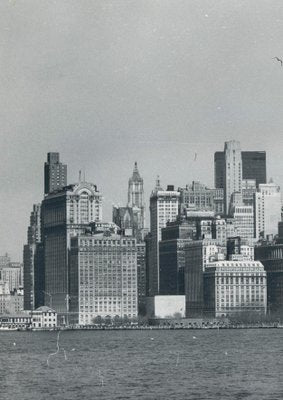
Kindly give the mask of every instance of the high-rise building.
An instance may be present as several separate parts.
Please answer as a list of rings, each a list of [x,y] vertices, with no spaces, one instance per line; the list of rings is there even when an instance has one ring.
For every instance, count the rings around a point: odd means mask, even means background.
[[[243,179],[248,180],[252,179],[256,181],[256,187],[258,188],[260,184],[266,183],[266,151],[242,151],[242,171]]]
[[[69,254],[71,237],[83,232],[86,226],[92,222],[100,222],[102,219],[102,197],[95,185],[85,182],[80,183],[67,186],[59,191],[51,193],[43,199],[41,216],[42,218],[42,229],[44,252],[45,284],[45,304],[50,306],[50,298],[52,298],[52,306],[59,314],[68,312],[69,278]]]
[[[36,297],[35,290],[36,292],[35,279],[36,270],[35,259],[35,255],[37,250],[37,246],[41,240],[41,208],[40,204],[34,204],[33,209],[30,216],[30,224],[28,228],[27,237],[27,243],[24,247],[23,253],[24,273],[24,310],[34,310],[37,306],[36,301]],[[36,290],[39,290],[38,286]],[[43,295],[41,292],[41,296]]]
[[[155,190],[152,191],[150,199],[150,234],[151,245],[147,245],[147,249],[150,249],[150,253],[147,258],[149,264],[147,268],[148,274],[148,293],[149,297],[159,294],[159,242],[161,239],[161,229],[165,227],[167,222],[170,222],[175,220],[178,214],[180,192],[174,190],[174,186],[169,185],[165,191],[161,188],[159,179],[157,179]]]
[[[144,197],[143,180],[138,171],[137,162],[135,162],[133,171],[132,175],[129,180],[128,185],[128,202],[126,207],[113,206],[112,214],[112,218],[113,222],[117,225],[124,231],[126,235],[130,235],[134,236],[137,240],[139,242],[143,241],[147,231],[145,228],[145,214]]]
[[[268,243],[255,246],[255,260],[259,260],[264,266],[267,276],[267,309],[269,314],[282,318],[283,314],[283,244],[272,244]]]
[[[224,189],[226,203],[225,204],[225,212],[229,213],[229,207],[230,197],[233,192],[238,192],[242,193],[242,187],[241,180],[255,180],[257,189],[259,184],[266,183],[266,153],[263,151],[240,151],[240,143],[235,141],[225,142],[224,152],[215,152],[214,157],[215,183],[215,187]],[[245,205],[251,205],[246,203],[245,202],[245,195],[243,199]],[[249,196],[249,193],[245,193],[246,196]]]
[[[252,179],[256,181],[256,188],[261,184],[266,183],[266,151],[242,151],[242,176],[244,180],[248,180]],[[225,153],[217,151],[214,155],[215,181],[215,188],[224,188],[225,180]]]
[[[60,189],[67,185],[67,165],[61,163],[59,157],[59,153],[55,152],[49,152],[47,155],[47,161],[44,165],[44,194],[47,195],[52,192]]]
[[[232,141],[228,142],[225,142],[224,150],[225,158],[225,163],[224,186],[224,204],[225,213],[227,214],[229,213],[232,196],[235,192],[242,193],[242,162],[240,144],[238,141]]]
[[[203,310],[203,273],[208,263],[218,257],[224,259],[226,255],[226,247],[214,239],[206,239],[202,240],[198,240],[187,243],[185,247],[185,284],[186,306],[186,313],[187,317],[198,317],[202,316]]]
[[[162,239],[159,243],[160,282],[160,289],[159,291],[160,295],[184,295],[185,292],[184,287],[185,252],[185,247],[188,242],[192,241],[193,233],[191,227],[185,219],[168,223],[166,227],[162,229]]]
[[[72,322],[77,322],[84,325],[93,324],[96,317],[116,319],[127,318],[132,319],[137,317],[138,313],[137,250],[136,240],[134,238],[126,237],[117,234],[117,227],[113,224],[98,224],[92,232],[79,235],[71,239],[70,274],[70,312],[69,317],[72,318]]]
[[[280,187],[272,182],[268,184],[259,184],[259,191],[255,195],[255,235],[258,240],[261,237],[265,237],[269,235],[276,235],[278,232],[278,224],[281,220],[281,198]]]
[[[204,273],[204,312],[210,316],[215,317],[223,317],[243,313],[254,313],[265,314],[267,306],[266,281],[266,273],[262,264],[258,261],[235,261],[223,261],[210,262],[206,267]]]
[[[128,184],[128,207],[134,208],[135,207],[139,208],[141,211],[141,217],[139,229],[143,229],[145,226],[145,210],[144,197],[143,178],[140,176],[137,165],[137,162],[135,162],[132,176],[130,178]]]

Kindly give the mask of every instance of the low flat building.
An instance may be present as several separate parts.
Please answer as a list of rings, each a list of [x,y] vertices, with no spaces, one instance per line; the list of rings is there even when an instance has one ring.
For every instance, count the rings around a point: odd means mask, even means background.
[[[262,264],[258,261],[246,261],[220,261],[211,263],[206,266],[204,274],[204,311],[205,315],[213,317],[220,317],[233,316],[240,313],[254,313],[265,314],[267,307],[267,292],[266,273]]]
[[[3,329],[25,329],[30,327],[31,325],[31,316],[28,314],[22,313],[20,314],[14,314],[4,315],[0,316],[0,330]]]
[[[168,295],[163,296],[160,295],[156,296],[147,298],[147,317],[151,319],[157,318],[158,319],[185,318],[186,313],[185,310],[186,305],[185,296],[183,295],[172,296]]]

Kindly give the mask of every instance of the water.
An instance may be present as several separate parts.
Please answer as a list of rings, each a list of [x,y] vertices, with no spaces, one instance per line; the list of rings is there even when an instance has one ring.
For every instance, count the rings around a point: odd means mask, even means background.
[[[62,331],[59,340],[60,352],[49,358],[49,367],[46,363],[48,354],[56,352],[57,332],[0,332],[0,398],[5,400],[78,399],[187,399],[258,399],[283,400],[283,329],[250,329],[244,330],[126,331]]]

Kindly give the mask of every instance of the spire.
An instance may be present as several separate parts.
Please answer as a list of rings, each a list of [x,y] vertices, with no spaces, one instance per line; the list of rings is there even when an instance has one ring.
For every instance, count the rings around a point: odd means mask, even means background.
[[[156,182],[155,190],[158,191],[159,190],[163,190],[163,188],[162,188],[160,183],[160,179],[159,175],[157,175]]]
[[[135,162],[134,165],[132,177],[129,179],[132,181],[141,181],[142,179],[139,173],[138,169],[137,162]]]

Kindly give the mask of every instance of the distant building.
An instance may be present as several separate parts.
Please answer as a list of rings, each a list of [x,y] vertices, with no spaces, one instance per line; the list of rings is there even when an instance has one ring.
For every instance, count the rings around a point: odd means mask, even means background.
[[[224,259],[226,255],[226,247],[223,246],[214,239],[206,239],[189,242],[185,245],[185,284],[186,306],[186,311],[187,317],[198,317],[202,315],[203,311],[203,273],[207,264],[218,257]]]
[[[151,250],[147,258],[149,265],[147,266],[148,274],[148,294],[150,297],[158,294],[160,282],[159,275],[159,242],[161,239],[161,229],[165,227],[167,222],[170,222],[176,220],[178,213],[180,192],[174,190],[174,186],[168,184],[167,190],[163,190],[158,179],[157,180],[155,190],[152,191],[150,199],[150,236],[151,244],[146,247]]]
[[[31,312],[31,324],[32,328],[56,328],[57,326],[57,315],[56,311],[46,306],[41,306]]]
[[[184,282],[185,258],[185,247],[188,242],[192,241],[192,230],[189,224],[186,220],[180,220],[174,222],[168,223],[166,227],[162,229],[162,239],[159,243],[160,281],[160,289],[159,291],[160,295],[185,295]]]
[[[101,224],[88,234],[81,234],[71,239],[70,282],[70,312],[69,316],[73,323],[78,323],[84,325],[93,324],[95,318],[99,317],[106,318],[127,318],[132,319],[137,317],[138,313],[138,292],[137,263],[137,247],[135,238],[123,237],[117,233],[117,226],[109,224]]]
[[[254,238],[254,211],[252,206],[236,206],[233,211],[233,215],[235,228],[237,232],[237,235],[241,237],[243,239],[250,239],[250,240]]]
[[[158,319],[171,319],[175,318],[177,319],[181,318],[185,318],[186,314],[186,303],[184,295],[158,295],[153,297],[147,298],[147,317],[151,319],[155,318]]]
[[[273,183],[267,184],[259,184],[259,191],[255,195],[255,235],[257,239],[266,237],[268,235],[276,235],[278,231],[278,224],[281,220],[281,198],[280,187]]]
[[[30,216],[30,224],[28,228],[27,237],[27,243],[24,247],[23,252],[23,259],[24,291],[24,310],[32,310],[37,307],[35,296],[36,298],[35,292],[36,288],[34,280],[36,272],[35,255],[37,251],[37,247],[41,240],[41,208],[40,204],[34,204],[33,209]],[[43,274],[42,278],[44,278],[44,269]]]
[[[0,294],[0,314],[16,314],[22,312],[24,303],[23,300],[23,294],[18,294],[15,290],[15,292],[4,293]]]
[[[281,319],[283,315],[283,244],[269,244],[271,243],[255,246],[255,260],[259,260],[264,266],[264,268],[267,274],[267,301],[268,313],[279,316]]]
[[[140,315],[144,315],[145,311],[146,293],[146,246],[145,242],[140,242],[142,243],[137,243],[137,276],[138,298],[138,312]]]
[[[215,187],[224,189],[225,201],[225,212],[228,214],[230,199],[233,192],[238,192],[242,193],[242,180],[255,180],[256,186],[258,188],[260,184],[266,184],[266,153],[263,151],[241,151],[239,142],[234,141],[225,142],[224,152],[216,152],[214,156]],[[244,205],[251,205],[246,203],[247,197],[250,195],[246,192],[243,197],[244,201]]]
[[[41,208],[43,251],[45,275],[45,295],[44,304],[49,306],[52,297],[52,306],[59,315],[59,318],[63,317],[68,311],[69,305],[68,301],[70,277],[69,274],[69,254],[71,238],[83,231],[90,222],[100,222],[102,218],[102,197],[95,184],[84,182],[80,182],[77,184],[69,185],[58,191],[50,194],[43,200]]]
[[[67,185],[67,165],[61,163],[59,159],[59,153],[53,152],[47,153],[47,161],[44,166],[44,194],[47,195],[53,192],[62,188]]]
[[[22,273],[22,264],[18,262],[10,262],[9,264],[4,267],[1,268],[0,273],[0,279],[7,282],[9,286],[9,289],[11,292],[20,288],[21,287]]]
[[[206,314],[215,317],[220,317],[233,316],[242,313],[254,313],[265,314],[267,306],[266,283],[266,273],[262,264],[258,261],[246,261],[220,261],[211,263],[206,266],[204,274],[204,309]]]
[[[178,190],[180,193],[180,213],[183,214],[184,210],[194,210],[213,211],[218,214],[223,214],[224,210],[224,204],[223,189],[209,189],[204,185],[197,181],[193,181],[191,185],[187,185],[186,188],[179,188]]]
[[[258,188],[260,184],[266,184],[266,151],[242,151],[242,173],[243,179],[248,180],[256,180],[256,187]]]
[[[113,222],[117,225],[124,231],[126,235],[131,235],[135,237],[138,242],[144,241],[144,238],[147,232],[145,228],[145,212],[144,197],[143,180],[138,171],[137,162],[135,162],[133,173],[129,180],[128,185],[128,202],[125,207],[113,206],[112,214],[112,218]]]

